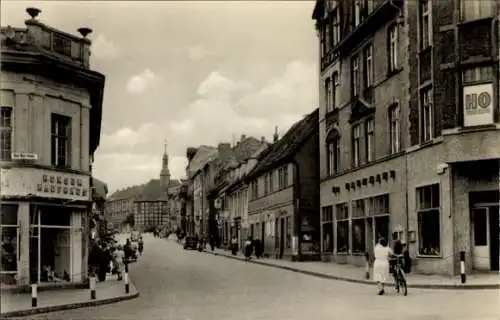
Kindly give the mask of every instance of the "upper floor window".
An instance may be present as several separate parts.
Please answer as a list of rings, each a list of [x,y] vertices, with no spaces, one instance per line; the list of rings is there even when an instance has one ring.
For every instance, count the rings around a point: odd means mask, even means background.
[[[273,192],[274,190],[274,171],[271,171],[269,174],[269,192]]]
[[[360,1],[356,1],[354,5],[354,25],[355,27],[359,25],[361,22],[361,5]]]
[[[389,72],[392,72],[398,69],[398,42],[399,44],[398,28],[396,24],[394,24],[389,28],[388,35],[388,60]]]
[[[332,82],[330,78],[327,78],[325,81],[325,97],[326,113],[330,112],[333,110],[332,93],[333,88],[332,87]]]
[[[419,19],[420,27],[420,48],[425,49],[432,44],[432,33],[431,22],[432,24],[431,15],[431,7],[432,3],[431,0],[421,0],[419,13],[420,15]]]
[[[495,0],[461,0],[461,15],[463,21],[470,21],[482,19],[492,17],[494,16]]]
[[[0,110],[0,160],[11,160],[12,146],[12,107],[1,107]]]
[[[287,187],[288,185],[288,168],[286,165],[278,169],[278,185],[279,189],[282,189]]]
[[[400,109],[398,103],[390,108],[389,109],[389,119],[390,127],[389,125],[390,141],[390,145],[391,155],[400,151],[400,122],[399,115]]]
[[[340,42],[340,36],[341,38],[340,29],[340,15],[339,10],[337,7],[332,13],[331,23],[332,25],[332,45],[335,46]]]
[[[264,182],[264,195],[267,195],[269,192],[269,184],[268,182],[269,178],[269,174],[265,174],[263,178]]]
[[[360,157],[360,149],[361,129],[361,125],[358,124],[353,127],[353,166],[355,167],[359,166],[361,161]]]
[[[331,139],[333,140],[327,142],[327,155],[327,165],[328,175],[331,176],[337,173],[339,169],[340,159],[340,142],[339,138],[335,138],[337,139]]]
[[[60,167],[69,167],[71,163],[70,159],[71,157],[71,118],[57,114],[52,114],[51,123],[51,162],[53,166]]]
[[[367,161],[370,162],[374,160],[375,158],[375,147],[374,136],[375,124],[374,119],[368,119],[366,122],[366,149]]]
[[[351,63],[352,73],[351,71],[352,77],[352,94],[353,96],[357,96],[359,95],[360,87],[360,76],[359,61],[359,57],[355,55],[352,59]]]
[[[365,78],[365,87],[368,88],[372,86],[374,81],[373,76],[374,78],[373,67],[373,47],[374,46],[370,45],[365,48],[364,52],[364,56],[365,60],[364,59],[364,64],[365,74],[364,72]]]
[[[421,125],[420,123],[421,129],[421,138],[422,142],[427,142],[433,138],[433,122],[434,118],[433,113],[434,113],[432,93],[432,88],[426,88],[421,91],[421,98],[420,96],[421,104],[420,119]]]
[[[327,23],[326,25],[325,23],[325,54],[328,53],[332,46],[332,42],[331,25]]]

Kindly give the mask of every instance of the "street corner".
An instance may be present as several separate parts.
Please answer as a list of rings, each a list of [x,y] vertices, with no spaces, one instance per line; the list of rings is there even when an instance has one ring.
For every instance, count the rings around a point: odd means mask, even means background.
[[[67,310],[99,306],[121,302],[138,298],[141,295],[131,280],[128,284],[129,288],[127,294],[124,281],[110,280],[106,283],[100,283],[96,288],[96,298],[92,299],[90,289],[71,290],[43,291],[39,294],[38,303],[37,307],[31,307],[32,297],[28,294],[19,294],[15,295],[2,293],[2,298],[1,309],[6,311],[0,314],[0,319],[6,319]]]

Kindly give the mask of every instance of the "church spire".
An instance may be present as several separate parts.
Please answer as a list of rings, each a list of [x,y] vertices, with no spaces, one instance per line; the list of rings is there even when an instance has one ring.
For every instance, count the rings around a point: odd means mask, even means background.
[[[168,159],[167,146],[167,141],[165,138],[164,143],[164,149],[162,161],[162,168],[160,174],[160,183],[162,187],[167,188],[170,183],[170,175]]]

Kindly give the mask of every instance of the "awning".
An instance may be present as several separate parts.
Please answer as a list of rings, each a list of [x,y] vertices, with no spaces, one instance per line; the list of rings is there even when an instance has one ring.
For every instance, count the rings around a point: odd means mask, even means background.
[[[105,200],[108,192],[108,189],[106,184],[98,179],[92,178],[92,185],[93,187],[92,192],[93,190],[92,196],[94,201],[97,200]]]

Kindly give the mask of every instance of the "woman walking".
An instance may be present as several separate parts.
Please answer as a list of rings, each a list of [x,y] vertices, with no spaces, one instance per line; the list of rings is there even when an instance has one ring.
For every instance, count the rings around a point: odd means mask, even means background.
[[[119,245],[115,251],[113,253],[113,263],[115,267],[116,265],[116,270],[118,277],[118,281],[122,280],[122,272],[124,272],[125,266],[124,262],[125,258],[125,254],[123,250],[121,245]]]
[[[389,278],[389,259],[392,254],[391,248],[387,246],[387,240],[383,238],[380,238],[379,242],[374,248],[374,257],[375,259],[373,267],[374,279],[377,283],[378,289],[378,295],[382,295],[385,293],[384,288],[384,284]]]
[[[249,236],[244,245],[244,250],[245,260],[250,260],[253,250],[253,245],[251,236],[250,238]]]

